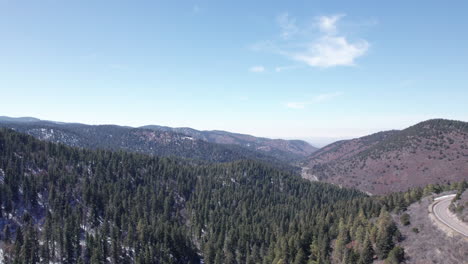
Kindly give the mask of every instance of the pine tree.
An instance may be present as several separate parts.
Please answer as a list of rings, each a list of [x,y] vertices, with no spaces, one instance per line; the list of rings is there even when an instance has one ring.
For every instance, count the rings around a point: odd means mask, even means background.
[[[385,259],[390,251],[394,246],[393,238],[395,234],[396,227],[387,211],[383,208],[378,220],[378,231],[376,239],[376,243],[377,253],[380,259]]]
[[[64,230],[65,229],[63,236],[64,244],[65,259],[64,262],[66,264],[70,264],[74,263],[75,259],[74,253],[73,232],[73,223],[71,223],[71,219],[70,219],[66,222]]]
[[[21,251],[23,247],[24,241],[23,233],[21,228],[19,225],[16,230],[16,235],[14,247],[15,249],[15,255],[14,259],[18,261],[18,263],[19,263],[21,255]]]
[[[359,262],[361,264],[371,264],[373,261],[375,252],[374,254],[374,252],[371,241],[370,241],[369,237],[366,237],[365,242],[364,240],[363,246],[360,257]]]
[[[350,238],[348,230],[346,225],[345,224],[343,219],[341,219],[339,223],[339,233],[337,239],[335,240],[335,244],[333,252],[333,259],[334,259],[338,262],[339,262],[343,259],[343,255],[346,249],[346,245],[350,242]]]
[[[33,226],[32,225],[28,225],[23,235],[23,242],[22,246],[20,250],[20,254],[19,259],[20,259],[22,263],[27,263],[34,264],[39,263],[40,258],[39,257],[39,252],[40,252],[38,240],[36,232]]]
[[[302,248],[298,248],[300,249],[298,250],[294,259],[294,264],[299,264],[306,263],[307,258],[303,249]]]
[[[11,238],[11,234],[10,225],[6,224],[8,225],[5,225],[3,232],[4,236],[3,237],[4,242],[8,244],[9,243],[10,243]]]
[[[402,262],[405,258],[405,256],[404,249],[398,246],[397,246],[393,248],[388,255],[387,259],[385,260],[385,264],[398,264]]]
[[[320,253],[320,251],[318,243],[316,239],[314,238],[310,246],[310,251],[309,262],[307,263],[316,263],[318,260]]]

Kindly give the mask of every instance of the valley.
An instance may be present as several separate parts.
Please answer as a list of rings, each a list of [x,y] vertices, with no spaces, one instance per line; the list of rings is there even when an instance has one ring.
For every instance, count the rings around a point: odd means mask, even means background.
[[[338,228],[343,236],[348,233],[344,220],[360,213],[359,224],[364,228],[373,224],[366,219],[380,215],[383,225],[391,225],[383,207],[390,208],[389,200],[374,200],[355,190],[345,189],[322,183],[311,183],[297,176],[254,161],[241,161],[222,164],[202,165],[184,164],[175,160],[130,153],[80,149],[38,140],[11,130],[0,129],[0,164],[4,174],[0,184],[2,251],[7,264],[13,259],[36,263],[40,260],[68,263],[82,262],[89,263],[102,262],[109,258],[115,263],[200,263],[201,259],[209,263],[252,263],[284,259],[286,261],[310,259],[324,261],[331,257],[330,241],[336,236]],[[378,254],[385,259],[394,244],[390,244]],[[394,233],[381,229],[382,235],[393,237]],[[335,257],[343,258],[344,247]],[[312,243],[319,251],[309,251]],[[356,247],[354,255],[359,256],[360,250]]]
[[[73,147],[129,151],[152,155],[188,159],[192,162],[229,162],[239,160],[255,160],[271,164],[278,168],[301,174],[304,178],[314,181],[322,181],[360,190],[369,194],[385,194],[398,191],[404,191],[413,187],[422,187],[428,184],[439,184],[465,180],[468,174],[468,123],[459,121],[436,119],[424,121],[401,131],[395,130],[381,132],[355,139],[339,141],[317,149],[304,141],[261,138],[223,131],[200,131],[189,128],[173,128],[161,126],[145,126],[137,128],[108,125],[92,126],[90,125],[44,121],[34,118],[14,118],[2,117],[0,121],[0,127],[7,127],[33,136],[39,139],[68,145]]]
[[[420,236],[430,234],[428,214],[416,204],[427,203],[427,196],[450,190],[464,190],[467,184],[457,183],[466,180],[466,123],[446,120],[428,120],[402,131],[383,132],[361,138],[333,143],[317,151],[309,147],[299,151],[298,141],[279,141],[247,137],[242,141],[228,140],[223,143],[198,136],[192,132],[185,134],[167,129],[106,126],[60,123],[27,119],[0,120],[0,161],[0,252],[5,264],[19,259],[27,263],[47,262],[52,263],[269,263],[376,263],[384,261],[391,263],[419,263],[417,233],[400,224],[398,219],[408,210],[413,227],[418,229]],[[463,242],[455,247],[458,252],[448,253],[446,246],[436,253],[423,244],[427,254],[450,254],[450,264],[464,258],[463,251],[468,244]],[[456,239],[438,231],[434,241],[451,244]],[[381,162],[391,173],[391,177],[384,171],[376,178],[375,162]],[[421,162],[423,155],[435,164],[427,163],[428,169],[412,166]],[[276,156],[269,151],[280,146],[283,154]],[[258,142],[252,150],[245,147],[246,142]],[[431,176],[436,167],[441,173],[438,178]],[[238,134],[221,132],[229,137],[239,138]],[[260,146],[271,143],[268,152]],[[375,179],[383,179],[387,184],[383,184]]]

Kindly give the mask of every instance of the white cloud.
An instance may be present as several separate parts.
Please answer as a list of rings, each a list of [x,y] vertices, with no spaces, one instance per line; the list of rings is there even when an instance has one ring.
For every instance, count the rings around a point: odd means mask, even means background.
[[[305,64],[312,67],[326,68],[340,66],[352,66],[356,65],[356,59],[366,54],[370,45],[365,39],[351,39],[340,31],[337,24],[344,15],[340,14],[325,16],[320,16],[315,18],[316,23],[314,32],[302,29],[296,26],[296,20],[286,13],[277,17],[277,22],[281,30],[280,35],[283,41],[275,41],[269,40],[260,42],[253,46],[253,50],[274,53]],[[284,68],[276,67],[275,72],[281,72]]]
[[[260,73],[265,71],[265,68],[262,66],[254,66],[248,69],[250,70],[248,71],[256,73]]]
[[[281,29],[281,33],[280,36],[284,39],[288,39],[298,33],[298,28],[297,28],[295,19],[290,17],[288,13],[283,13],[277,17],[277,22]]]
[[[337,30],[337,25],[336,27],[337,22],[345,15],[338,14],[340,15],[325,16],[321,16],[317,18],[318,22],[318,26],[321,32],[328,34],[334,34]]]
[[[331,100],[344,94],[341,92],[334,92],[332,93],[325,93],[314,96],[311,100],[300,102],[289,102],[285,103],[286,108],[297,109],[303,109],[310,105],[314,104],[323,103]]]
[[[313,101],[318,103],[327,101],[339,96],[343,95],[343,93],[341,92],[336,92],[332,93],[328,93],[320,94],[314,97],[313,100]]]
[[[304,62],[311,66],[327,68],[325,67],[342,66],[351,66],[355,65],[355,59],[365,54],[369,47],[368,41],[361,40],[351,43],[344,37],[325,36],[309,44],[308,50],[306,50],[291,54],[291,58],[295,60]]]

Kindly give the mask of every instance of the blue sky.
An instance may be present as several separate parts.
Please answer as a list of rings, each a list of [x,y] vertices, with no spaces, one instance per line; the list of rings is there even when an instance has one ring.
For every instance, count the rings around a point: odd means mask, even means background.
[[[468,2],[464,1],[363,1],[280,1],[170,1],[66,1],[50,0],[38,1],[0,0],[0,115],[17,116],[35,116],[43,119],[98,124],[190,126],[199,129],[220,129],[260,136],[310,139],[355,137],[382,130],[403,128],[430,118],[446,118],[468,121],[468,20],[466,13]]]

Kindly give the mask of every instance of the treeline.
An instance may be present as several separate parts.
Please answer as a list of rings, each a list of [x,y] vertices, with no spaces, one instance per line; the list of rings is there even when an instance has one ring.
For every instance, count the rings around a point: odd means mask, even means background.
[[[439,186],[431,186],[430,190],[417,189],[384,197],[369,197],[355,190],[343,189],[328,184],[308,182],[295,175],[252,161],[205,165],[193,165],[170,159],[120,152],[82,150],[36,140],[32,137],[0,128],[0,245],[5,263],[201,263],[345,263],[371,263],[376,258],[397,262],[403,258],[404,250],[395,245],[401,237],[388,212],[393,210],[402,211],[411,203],[418,200],[426,192],[438,191]]]

